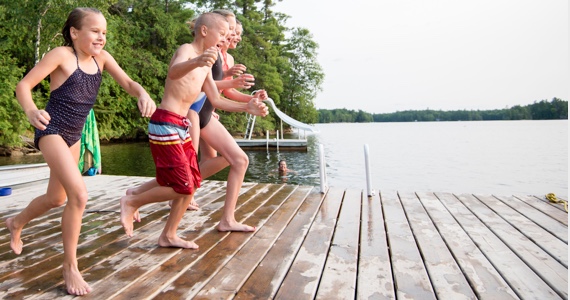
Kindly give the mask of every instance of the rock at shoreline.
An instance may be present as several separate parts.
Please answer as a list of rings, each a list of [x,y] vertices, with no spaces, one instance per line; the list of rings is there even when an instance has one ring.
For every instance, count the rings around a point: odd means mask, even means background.
[[[24,142],[24,146],[20,147],[10,147],[0,146],[0,156],[21,157],[21,156],[30,155],[40,155],[41,153],[39,150],[34,147],[33,139],[24,136],[20,136],[23,142]]]

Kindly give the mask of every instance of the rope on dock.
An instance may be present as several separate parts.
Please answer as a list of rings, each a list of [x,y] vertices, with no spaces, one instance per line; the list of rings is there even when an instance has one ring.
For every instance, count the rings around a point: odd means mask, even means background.
[[[558,198],[554,193],[550,193],[545,196],[547,200],[552,203],[563,203],[565,211],[568,213],[568,202],[565,200]]]

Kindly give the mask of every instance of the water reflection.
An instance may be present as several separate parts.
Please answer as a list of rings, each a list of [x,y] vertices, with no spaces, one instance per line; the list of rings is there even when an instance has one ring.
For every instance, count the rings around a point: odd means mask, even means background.
[[[308,135],[308,149],[306,152],[302,151],[280,151],[270,150],[269,152],[263,151],[245,151],[249,158],[250,164],[245,176],[245,182],[276,183],[281,183],[285,182],[290,184],[307,185],[318,185],[320,180],[319,176],[317,140],[314,135]],[[155,169],[148,143],[144,143],[127,143],[102,145],[102,156],[103,174],[112,175],[145,176],[155,177]],[[279,172],[274,172],[278,166],[278,162],[283,159],[286,160],[289,168],[296,171],[288,173],[286,177],[279,176]],[[229,167],[207,179],[226,181],[229,171]],[[297,138],[295,135],[291,135],[284,138]]]
[[[373,189],[384,191],[428,191],[466,193],[490,193],[502,195],[524,194],[543,195],[551,193],[566,199],[568,194],[568,120],[550,121],[442,122],[413,123],[317,124],[320,133],[307,136],[308,148],[306,152],[280,151],[245,151],[251,161],[244,180],[249,182],[298,184],[302,185],[319,186],[320,182],[318,162],[318,144],[322,144],[325,152],[327,179],[332,187],[366,189],[363,144],[370,144],[370,161]],[[155,177],[154,166],[148,142],[102,145],[103,174]],[[19,158],[0,157],[0,165],[43,162],[42,156],[28,156]],[[289,173],[284,179],[274,172],[282,158],[295,173]],[[208,179],[227,180],[228,168]],[[295,138],[294,134],[285,138]]]

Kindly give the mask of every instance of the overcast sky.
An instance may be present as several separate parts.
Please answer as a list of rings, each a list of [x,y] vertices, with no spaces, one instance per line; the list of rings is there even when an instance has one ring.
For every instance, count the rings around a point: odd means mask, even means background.
[[[570,88],[568,41],[568,23],[569,9],[567,0],[359,0],[339,1],[311,0],[282,0],[272,9],[289,15],[288,27],[303,27],[309,29],[319,46],[318,60],[325,74],[323,89],[315,100],[316,107],[329,109],[342,108],[378,113],[385,113],[405,110],[438,109],[444,110],[471,109],[496,109],[528,104],[545,99],[550,101],[554,96],[568,101]]]

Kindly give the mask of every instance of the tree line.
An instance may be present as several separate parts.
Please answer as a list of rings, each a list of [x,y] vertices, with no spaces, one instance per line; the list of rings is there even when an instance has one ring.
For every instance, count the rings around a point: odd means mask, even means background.
[[[491,110],[460,110],[450,111],[432,110],[428,109],[424,110],[410,110],[391,113],[375,114],[369,113],[361,110],[333,109],[318,109],[319,123],[331,123],[348,122],[352,123],[373,122],[398,122],[431,121],[467,121],[500,120],[539,120],[562,119],[568,119],[568,101],[562,100],[554,97],[550,102],[546,100],[536,101],[532,104],[524,106],[517,105],[510,108]]]
[[[94,7],[102,11],[107,20],[107,43],[105,48],[132,79],[140,83],[158,104],[162,96],[169,63],[174,52],[181,44],[193,41],[186,22],[202,13],[221,8],[232,10],[243,24],[244,30],[241,41],[236,50],[230,50],[236,62],[247,66],[247,72],[255,76],[255,86],[245,93],[264,88],[280,109],[294,118],[307,123],[317,123],[318,115],[313,100],[325,76],[317,60],[318,45],[312,38],[310,31],[304,28],[286,28],[285,23],[289,16],[272,10],[277,0],[194,0],[190,1],[176,0],[34,0],[16,1],[0,0],[0,146],[18,146],[22,144],[21,136],[33,136],[33,130],[15,97],[15,86],[48,51],[63,44],[61,30],[69,12],[77,6]],[[101,140],[132,139],[146,136],[148,120],[141,118],[134,98],[129,95],[105,72],[94,109]],[[222,123],[232,132],[244,132],[247,122],[246,113],[228,113],[218,111]],[[49,82],[46,78],[32,91],[34,101],[39,108],[44,108],[49,98]],[[278,128],[279,124],[276,116],[270,115],[265,118],[258,118],[255,129],[260,133]]]

